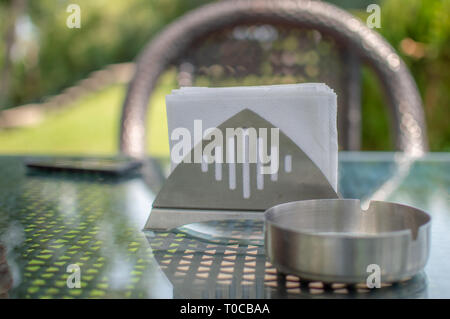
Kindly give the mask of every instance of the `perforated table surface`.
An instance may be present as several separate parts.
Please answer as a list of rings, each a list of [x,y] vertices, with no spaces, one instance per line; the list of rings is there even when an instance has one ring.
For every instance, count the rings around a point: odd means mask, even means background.
[[[148,216],[155,193],[160,185],[156,178],[135,174],[119,178],[90,173],[48,172],[37,173],[28,171],[23,163],[24,157],[0,156],[0,296],[14,298],[379,298],[450,298],[450,154],[432,153],[420,159],[409,160],[396,153],[351,153],[341,152],[339,162],[339,189],[343,197],[366,199],[371,197],[413,205],[432,214],[432,236],[431,255],[425,271],[406,281],[376,289],[367,289],[364,285],[324,284],[320,282],[306,282],[295,276],[279,275],[264,255],[263,223],[249,220],[220,221],[187,225],[168,231],[143,232],[142,228]],[[80,270],[80,288],[69,288],[73,273],[68,270],[69,265],[77,265]],[[162,167],[167,167],[167,161],[159,161]]]

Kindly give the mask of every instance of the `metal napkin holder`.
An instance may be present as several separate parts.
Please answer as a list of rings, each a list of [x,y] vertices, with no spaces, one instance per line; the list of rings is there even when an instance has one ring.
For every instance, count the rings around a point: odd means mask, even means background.
[[[185,224],[215,220],[238,219],[255,219],[264,220],[264,211],[273,206],[287,202],[310,199],[325,199],[338,198],[337,194],[321,171],[314,163],[283,131],[279,128],[279,168],[276,177],[266,174],[262,175],[263,180],[263,189],[258,189],[256,182],[257,174],[257,163],[235,163],[233,171],[236,175],[236,184],[234,189],[230,189],[229,184],[230,164],[224,163],[218,168],[214,164],[209,164],[207,171],[202,170],[202,163],[181,163],[177,165],[164,184],[154,201],[150,215],[144,229],[171,229]],[[254,112],[248,109],[244,109],[221,124],[217,128],[225,133],[226,128],[255,128],[258,133],[261,127],[269,130],[275,128],[272,124]],[[249,198],[243,198],[243,181],[237,177],[242,175],[244,165],[248,165],[250,185]],[[196,145],[187,156],[191,157],[195,147],[204,147],[211,139],[204,138],[201,142]],[[222,169],[221,180],[216,180],[216,174],[215,169]],[[285,156],[290,156],[290,168],[285,167]]]

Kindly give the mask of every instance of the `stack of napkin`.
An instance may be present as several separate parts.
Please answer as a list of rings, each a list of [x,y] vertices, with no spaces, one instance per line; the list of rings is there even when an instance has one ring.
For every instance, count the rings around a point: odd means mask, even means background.
[[[166,99],[170,147],[171,152],[175,141],[170,140],[171,132],[176,128],[187,128],[194,138],[194,120],[202,120],[203,130],[216,127],[234,115],[245,109],[249,109],[256,113],[288,136],[296,145],[302,149],[319,168],[328,180],[331,186],[337,191],[338,144],[337,139],[337,97],[333,90],[323,83],[306,83],[300,84],[242,87],[207,88],[203,87],[184,87],[173,91]],[[177,165],[173,162],[172,169]]]

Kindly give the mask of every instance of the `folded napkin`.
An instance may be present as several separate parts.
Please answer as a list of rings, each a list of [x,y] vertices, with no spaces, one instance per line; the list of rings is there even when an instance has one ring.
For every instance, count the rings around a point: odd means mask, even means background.
[[[234,115],[245,109],[249,109],[279,129],[307,154],[323,173],[333,188],[337,192],[337,170],[338,152],[336,119],[337,115],[337,97],[333,90],[323,83],[306,83],[297,84],[243,87],[210,88],[202,87],[185,87],[175,90],[170,94],[166,96],[166,101],[170,146],[171,153],[175,142],[170,139],[171,133],[175,128],[187,128],[194,137],[194,120],[202,120],[203,130],[216,127]],[[172,169],[178,164],[172,163]]]

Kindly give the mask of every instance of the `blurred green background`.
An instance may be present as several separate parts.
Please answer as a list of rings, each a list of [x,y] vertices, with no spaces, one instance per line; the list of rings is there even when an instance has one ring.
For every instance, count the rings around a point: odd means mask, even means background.
[[[49,0],[32,1],[20,0],[0,0],[0,109],[11,109],[22,104],[40,104],[86,77],[94,71],[99,70],[110,64],[132,61],[147,42],[162,28],[187,11],[211,1],[203,0],[130,0],[126,1],[94,0],[61,1]],[[431,151],[450,151],[449,109],[450,103],[450,0],[392,0],[376,1],[348,0],[331,2],[346,9],[363,20],[369,15],[365,9],[369,3],[378,3],[381,7],[381,33],[399,53],[408,65],[418,85],[424,103]],[[112,83],[67,100],[64,106],[45,113],[43,118],[35,124],[18,127],[0,128],[0,153],[45,154],[112,154],[117,152],[120,109],[124,98],[126,83]],[[393,150],[389,135],[389,127],[381,89],[378,81],[369,69],[363,68],[363,150]],[[168,144],[164,97],[176,84],[176,72],[169,69],[162,78],[150,102],[153,106],[149,115],[150,127],[148,143],[149,152],[155,155],[168,155]],[[72,2],[81,6],[81,29],[66,28],[67,7]]]

